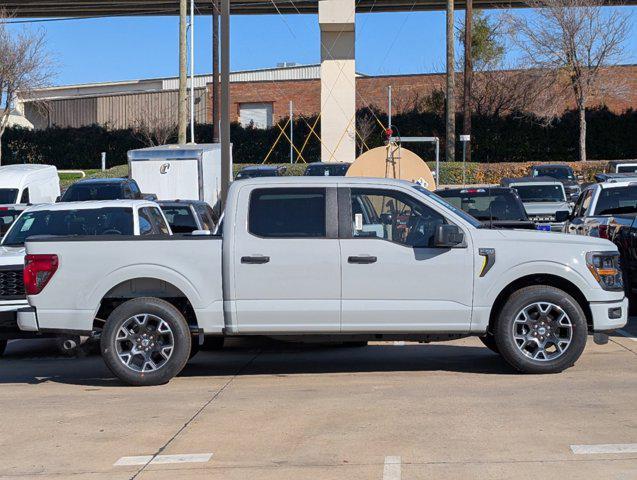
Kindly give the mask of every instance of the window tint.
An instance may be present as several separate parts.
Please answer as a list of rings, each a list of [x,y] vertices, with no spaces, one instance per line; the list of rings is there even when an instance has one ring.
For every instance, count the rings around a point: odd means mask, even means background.
[[[492,220],[500,220],[523,221],[527,220],[527,216],[520,201],[512,191],[501,191],[485,189],[478,189],[473,192],[459,191],[455,190],[451,191],[441,191],[437,194],[444,198],[450,203],[456,207],[461,209],[476,218],[483,221]]]
[[[162,206],[162,209],[169,223],[173,233],[190,233],[198,228],[197,226],[194,215],[190,207],[186,206]]]
[[[149,235],[153,234],[153,225],[150,214],[148,208],[141,208],[138,213],[139,217],[139,225],[140,235],[144,236],[145,235]]]
[[[0,211],[0,235],[4,235],[8,231],[10,227],[23,211],[24,210],[16,210],[10,209],[8,210]]]
[[[605,188],[600,191],[595,210],[595,215],[604,215],[628,213],[637,213],[637,186],[626,186],[628,187]]]
[[[214,227],[214,223],[212,220],[211,211],[210,207],[205,206],[201,205],[196,205],[195,208],[199,216],[200,220],[202,224],[202,229],[206,230],[213,231]]]
[[[285,238],[294,237],[313,238],[326,237],[326,222],[325,189],[312,189],[298,188],[296,189],[257,189],[251,194],[249,214],[249,230],[252,234],[263,237],[272,238],[280,237]]]
[[[523,202],[565,202],[566,200],[563,188],[561,184],[550,185],[534,184],[522,185],[518,184],[513,187],[518,193]]]
[[[134,198],[140,198],[141,196],[141,192],[136,182],[135,181],[131,181],[129,184],[129,186]]]
[[[12,245],[16,246],[23,245],[26,238],[30,236],[41,235],[54,235],[61,236],[86,235],[90,236],[101,235],[133,235],[133,219],[132,208],[110,208],[44,211],[26,212],[16,220],[11,229],[3,239],[3,245]]]
[[[25,188],[22,193],[21,198],[19,203],[23,204],[27,204],[30,203],[29,190],[29,188]]]
[[[353,236],[363,238],[379,238],[411,247],[433,247],[435,233],[438,226],[447,223],[442,215],[408,195],[397,191],[369,189],[351,189]],[[357,216],[363,222],[357,221]]]
[[[13,204],[17,202],[18,189],[8,189],[2,188],[0,191],[0,204]]]
[[[148,209],[150,218],[153,228],[153,233],[160,234],[169,235],[169,229],[163,216],[160,209],[156,207],[152,207]]]
[[[122,187],[118,184],[76,184],[69,187],[61,198],[61,202],[79,201],[98,200],[109,200],[122,198]]]

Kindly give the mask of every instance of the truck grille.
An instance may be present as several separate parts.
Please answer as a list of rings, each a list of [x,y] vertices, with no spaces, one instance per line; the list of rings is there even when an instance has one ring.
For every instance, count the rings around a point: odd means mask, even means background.
[[[10,269],[0,269],[0,300],[10,300],[26,298],[23,280],[23,268],[15,266]]]
[[[544,215],[537,215],[529,216],[530,220],[534,221],[535,222],[554,222],[555,220],[555,215],[546,214]]]

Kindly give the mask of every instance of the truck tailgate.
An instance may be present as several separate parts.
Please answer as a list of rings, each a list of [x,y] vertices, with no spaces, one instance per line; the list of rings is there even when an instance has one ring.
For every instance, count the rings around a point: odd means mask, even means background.
[[[58,258],[58,268],[40,294],[28,296],[29,304],[36,308],[38,326],[40,330],[92,331],[93,321],[103,298],[116,287],[130,285],[133,289],[133,296],[145,296],[144,292],[136,293],[134,280],[143,279],[160,280],[162,286],[175,287],[188,299],[196,314],[199,327],[208,332],[220,332],[223,328],[223,303],[221,263],[222,244],[221,237],[204,236],[182,237],[45,237],[29,239],[26,244],[27,254],[55,254]]]

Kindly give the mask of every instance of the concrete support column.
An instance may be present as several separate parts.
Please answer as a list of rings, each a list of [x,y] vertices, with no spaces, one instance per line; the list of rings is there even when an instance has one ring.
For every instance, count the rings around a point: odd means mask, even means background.
[[[322,142],[321,157],[322,162],[335,161],[353,162],[356,154],[355,114],[356,104],[355,79],[355,0],[319,0],[319,24],[321,32],[321,135]]]

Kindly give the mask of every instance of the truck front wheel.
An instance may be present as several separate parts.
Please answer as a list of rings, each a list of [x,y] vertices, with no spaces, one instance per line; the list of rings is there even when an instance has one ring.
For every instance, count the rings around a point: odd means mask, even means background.
[[[498,350],[505,360],[516,369],[525,373],[558,373],[573,365],[583,352],[587,338],[587,324],[585,314],[576,300],[564,291],[550,286],[529,286],[513,293],[500,312],[495,330],[495,339]]]
[[[157,298],[143,297],[127,301],[116,308],[109,316],[101,335],[101,350],[103,359],[110,370],[122,381],[130,385],[141,386],[159,385],[166,383],[182,370],[188,360],[191,348],[191,334],[185,318],[172,304]]]

